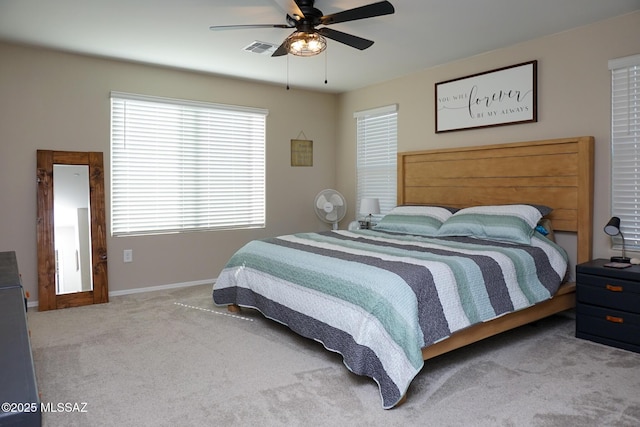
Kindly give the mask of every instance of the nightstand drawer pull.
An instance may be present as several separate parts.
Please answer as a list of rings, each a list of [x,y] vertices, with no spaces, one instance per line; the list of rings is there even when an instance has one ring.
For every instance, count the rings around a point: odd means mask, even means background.
[[[616,285],[607,284],[606,287],[607,290],[614,292],[623,292],[624,289],[623,286],[614,286]]]
[[[607,315],[606,318],[606,320],[614,323],[624,323],[624,319],[620,317],[618,317]]]

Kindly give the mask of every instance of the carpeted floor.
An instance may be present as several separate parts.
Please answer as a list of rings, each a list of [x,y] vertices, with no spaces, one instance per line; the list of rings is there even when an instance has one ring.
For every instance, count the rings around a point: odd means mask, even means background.
[[[407,402],[397,409],[383,411],[376,383],[369,379],[351,374],[342,363],[341,357],[324,349],[321,344],[300,337],[256,312],[245,310],[237,317],[212,304],[210,285],[116,297],[107,304],[45,312],[30,312],[28,316],[37,378],[43,402],[57,408],[61,403],[71,410],[43,414],[43,426],[88,426],[321,425],[388,426],[640,426],[640,355],[574,338],[575,323],[571,312],[511,331],[427,362],[410,387]]]

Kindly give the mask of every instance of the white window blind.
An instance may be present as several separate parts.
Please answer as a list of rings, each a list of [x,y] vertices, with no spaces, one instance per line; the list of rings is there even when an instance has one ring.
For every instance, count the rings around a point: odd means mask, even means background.
[[[611,71],[611,127],[612,215],[621,218],[621,231],[624,236],[627,248],[640,249],[640,55],[610,60],[609,67]],[[621,248],[622,239],[618,236],[614,238],[615,248]]]
[[[111,92],[111,231],[114,236],[170,233],[203,230],[265,227],[265,135],[267,110],[143,96]]]
[[[381,216],[396,206],[397,202],[397,105],[392,105],[354,113],[357,123],[357,205],[356,216],[359,217],[360,201],[364,198],[379,198]]]

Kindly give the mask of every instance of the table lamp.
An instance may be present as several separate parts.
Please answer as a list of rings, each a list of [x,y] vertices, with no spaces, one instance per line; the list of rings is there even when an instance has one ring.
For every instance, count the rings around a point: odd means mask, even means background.
[[[360,202],[360,208],[359,212],[361,215],[365,215],[364,228],[368,230],[371,226],[372,215],[380,213],[379,198],[362,198]]]
[[[622,257],[614,256],[610,258],[611,262],[630,263],[630,258],[626,257],[626,252],[625,241],[624,236],[620,229],[620,218],[613,216],[609,221],[604,228],[605,233],[611,236],[615,236],[619,234],[622,238]]]

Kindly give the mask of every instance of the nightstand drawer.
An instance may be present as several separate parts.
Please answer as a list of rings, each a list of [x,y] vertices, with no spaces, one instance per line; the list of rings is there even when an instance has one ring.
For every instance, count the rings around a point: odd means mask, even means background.
[[[577,274],[577,281],[580,285],[577,287],[576,294],[577,301],[588,304],[606,307],[614,307],[619,310],[628,311],[634,313],[640,313],[640,283],[626,280],[593,275],[585,274]]]
[[[593,336],[606,338],[624,343],[628,343],[636,346],[640,346],[640,315],[636,314],[578,303],[576,306],[576,334],[579,338],[581,334],[587,334]]]

